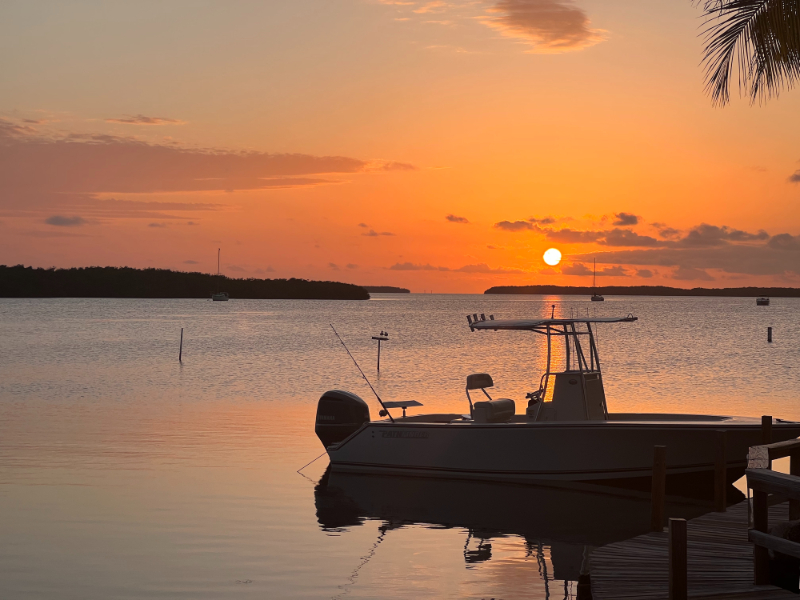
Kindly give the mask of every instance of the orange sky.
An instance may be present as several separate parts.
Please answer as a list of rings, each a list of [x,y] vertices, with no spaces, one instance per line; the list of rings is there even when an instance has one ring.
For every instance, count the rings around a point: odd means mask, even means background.
[[[142,2],[135,12],[124,2],[9,2],[0,7],[0,44],[5,60],[0,92],[0,263],[51,266],[121,265],[214,271],[219,246],[225,275],[247,277],[297,277],[407,286],[413,291],[480,292],[492,285],[548,283],[589,286],[594,257],[602,284],[660,284],[678,286],[800,285],[800,212],[797,208],[799,169],[798,92],[789,92],[761,107],[735,97],[726,109],[713,108],[702,87],[700,11],[690,3],[642,0],[296,1],[288,2]],[[540,256],[549,247],[560,248],[565,258],[557,268],[547,268]]]

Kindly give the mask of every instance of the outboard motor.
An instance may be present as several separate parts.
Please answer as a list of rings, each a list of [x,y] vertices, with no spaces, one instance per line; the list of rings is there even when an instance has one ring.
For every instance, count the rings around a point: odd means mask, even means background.
[[[369,408],[365,401],[356,395],[349,392],[337,390],[332,390],[324,393],[318,402],[316,419],[315,432],[323,444],[327,448],[331,445],[342,441],[356,431],[364,424],[370,421]]]

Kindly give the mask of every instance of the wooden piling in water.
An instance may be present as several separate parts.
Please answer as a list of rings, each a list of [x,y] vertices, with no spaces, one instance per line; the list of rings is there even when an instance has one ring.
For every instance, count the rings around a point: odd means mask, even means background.
[[[666,477],[666,446],[654,446],[654,454],[653,469],[651,491],[651,531],[663,531],[664,523],[664,509]]]
[[[716,435],[715,477],[714,486],[715,512],[725,512],[727,508],[727,462],[726,458],[727,452],[726,430],[717,430]]]
[[[181,328],[180,340],[179,355],[179,362],[182,362],[182,352],[183,336],[184,328]]]
[[[685,519],[669,518],[669,600],[687,600],[688,596],[688,552],[687,523]]]
[[[773,340],[772,339],[772,327],[768,327],[768,341],[770,344]]]

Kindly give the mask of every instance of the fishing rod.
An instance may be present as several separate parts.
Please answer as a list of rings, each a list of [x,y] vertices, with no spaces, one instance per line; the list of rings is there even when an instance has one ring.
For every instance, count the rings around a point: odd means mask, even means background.
[[[338,333],[332,324],[329,325],[353,362],[363,378],[377,399],[383,409],[389,417],[391,422],[394,423],[394,419],[384,404],[382,400],[364,373]]]

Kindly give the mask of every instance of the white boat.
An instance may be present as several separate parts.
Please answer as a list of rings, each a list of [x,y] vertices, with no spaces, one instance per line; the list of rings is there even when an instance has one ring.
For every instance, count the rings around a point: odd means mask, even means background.
[[[594,302],[599,301],[604,301],[604,297],[596,291],[596,259],[594,259],[593,268],[593,293],[590,300]]]
[[[336,390],[325,392],[318,402],[315,431],[326,448],[333,472],[373,473],[515,482],[611,482],[630,486],[649,485],[655,445],[666,445],[667,474],[689,484],[706,485],[713,477],[718,431],[726,431],[728,481],[732,482],[743,474],[749,447],[762,443],[761,418],[720,415],[613,413],[608,411],[599,356],[592,326],[598,323],[629,323],[638,320],[633,316],[612,318],[502,320],[468,317],[471,331],[518,331],[542,334],[547,344],[547,364],[537,390],[526,395],[528,406],[520,415],[512,399],[491,399],[487,390],[494,384],[489,374],[474,374],[467,377],[468,414],[446,413],[393,416],[385,406],[381,412],[385,419],[371,420],[367,403],[352,393]],[[772,426],[772,442],[800,437],[800,423],[774,418]],[[553,340],[563,342],[564,369],[552,372]],[[487,400],[473,401],[469,391],[482,390]],[[392,407],[415,406],[414,401],[395,401]]]
[[[212,292],[211,297],[212,301],[229,301],[229,294],[226,292],[219,291],[217,292]],[[218,271],[217,276],[220,277],[220,255],[221,249],[218,249]]]

